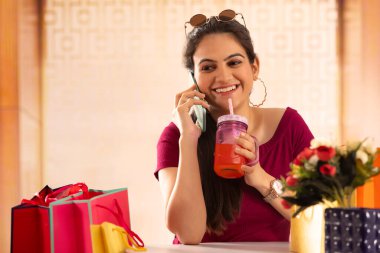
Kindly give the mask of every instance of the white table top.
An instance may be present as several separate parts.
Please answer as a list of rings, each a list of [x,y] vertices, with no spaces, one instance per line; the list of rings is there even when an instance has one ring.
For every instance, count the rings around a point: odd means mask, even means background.
[[[204,243],[197,245],[170,245],[152,246],[146,245],[147,249],[147,253],[164,253],[183,252],[212,253],[220,252],[237,253],[247,252],[254,253],[278,253],[289,252],[289,243],[285,242],[242,242],[240,243]]]

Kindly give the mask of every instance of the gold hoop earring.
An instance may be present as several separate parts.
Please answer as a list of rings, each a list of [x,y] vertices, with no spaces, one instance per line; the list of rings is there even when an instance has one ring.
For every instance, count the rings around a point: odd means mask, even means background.
[[[249,101],[249,105],[255,107],[259,107],[265,103],[267,96],[267,90],[266,86],[264,82],[261,78],[256,79],[259,80],[262,85],[264,89],[264,97],[262,101],[260,102],[262,103],[257,104],[253,104],[250,98]],[[251,93],[252,95],[252,90]],[[253,91],[253,88],[252,89]]]

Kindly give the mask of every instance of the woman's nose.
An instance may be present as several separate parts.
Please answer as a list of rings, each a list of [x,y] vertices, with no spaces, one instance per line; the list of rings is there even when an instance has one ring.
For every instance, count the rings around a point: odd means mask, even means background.
[[[228,67],[224,66],[223,67],[219,67],[217,72],[216,73],[216,82],[221,83],[229,83],[233,78],[231,70]]]

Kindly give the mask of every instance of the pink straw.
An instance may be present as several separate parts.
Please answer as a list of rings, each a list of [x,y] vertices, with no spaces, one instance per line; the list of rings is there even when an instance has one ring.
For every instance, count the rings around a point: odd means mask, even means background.
[[[229,110],[231,115],[234,114],[233,109],[232,98],[228,98],[228,100]]]

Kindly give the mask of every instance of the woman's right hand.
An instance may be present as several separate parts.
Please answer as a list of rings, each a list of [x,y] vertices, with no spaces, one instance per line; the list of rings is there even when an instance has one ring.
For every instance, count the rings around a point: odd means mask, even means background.
[[[181,135],[186,134],[192,135],[199,139],[201,132],[200,127],[195,124],[191,117],[190,112],[192,105],[200,105],[209,110],[209,104],[204,99],[206,95],[196,90],[196,86],[192,85],[191,87],[181,92],[176,95],[175,105],[176,107],[174,111],[174,122],[180,130]],[[201,98],[197,100],[195,97]]]

